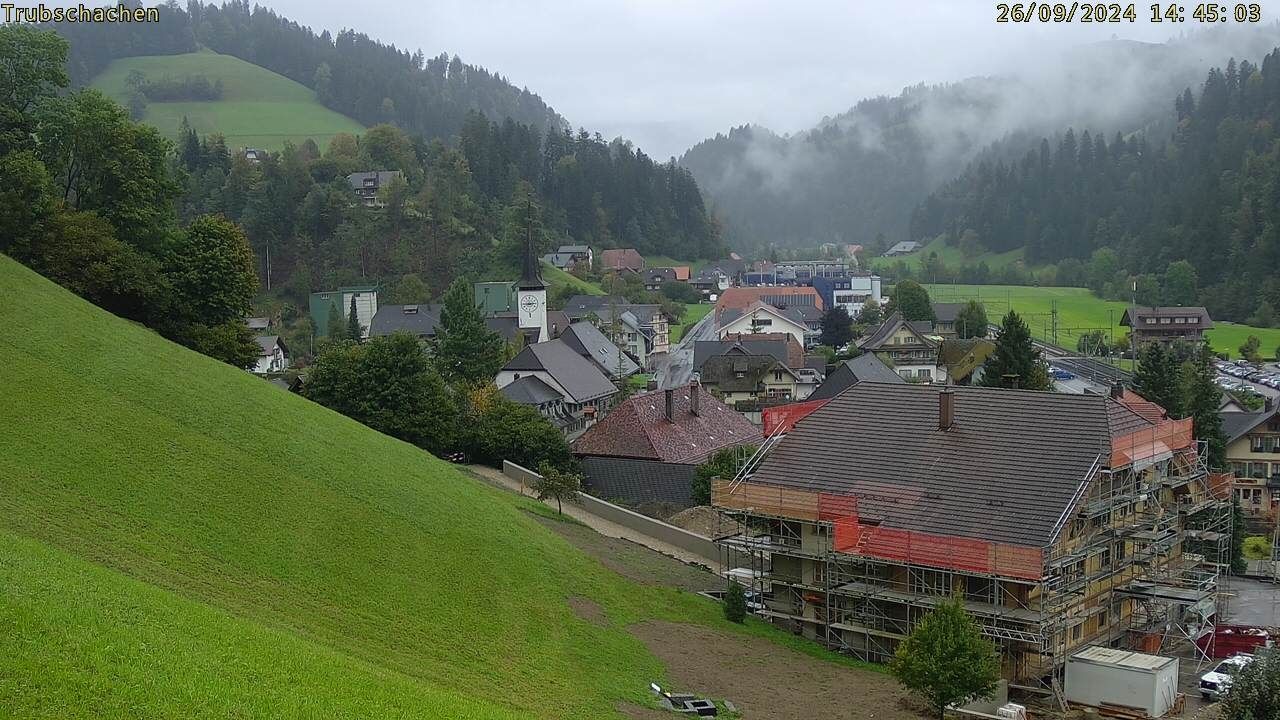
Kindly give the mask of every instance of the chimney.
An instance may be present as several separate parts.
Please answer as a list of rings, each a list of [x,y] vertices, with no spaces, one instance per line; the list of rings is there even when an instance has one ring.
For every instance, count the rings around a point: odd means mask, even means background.
[[[949,430],[953,427],[954,421],[954,393],[951,386],[946,386],[939,392],[939,429],[945,431]]]
[[[657,380],[653,379],[649,379],[646,383],[646,391],[656,391],[658,388],[658,384]]]
[[[664,410],[665,418],[669,421],[673,421],[674,409],[674,390],[669,388],[665,390],[665,406]]]
[[[690,412],[695,416],[699,415],[699,395],[700,385],[698,379],[692,379],[689,384],[690,402]]]
[[[1117,381],[1111,386],[1110,393],[1110,397],[1113,399],[1118,400],[1122,398],[1124,393],[1124,386],[1122,382]]]

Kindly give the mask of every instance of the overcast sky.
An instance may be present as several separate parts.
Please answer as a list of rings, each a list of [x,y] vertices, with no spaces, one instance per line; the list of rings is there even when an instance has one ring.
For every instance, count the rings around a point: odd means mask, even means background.
[[[1112,37],[1161,42],[1174,33],[1173,25],[1150,23],[1139,7],[1139,22],[1114,25],[997,25],[994,0],[811,0],[404,0],[260,0],[282,14],[316,30],[350,28],[410,50],[421,48],[428,57],[445,52],[500,73],[519,86],[527,86],[574,124],[610,138],[622,135],[658,159],[678,154],[707,136],[750,122],[785,133],[805,129],[823,117],[844,111],[862,97],[897,93],[908,84],[950,81],[994,72],[1063,47]]]

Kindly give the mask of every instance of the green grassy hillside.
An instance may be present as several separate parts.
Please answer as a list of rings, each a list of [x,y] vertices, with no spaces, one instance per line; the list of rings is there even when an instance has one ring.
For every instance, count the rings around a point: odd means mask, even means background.
[[[724,621],[716,604],[689,593],[630,582],[573,547],[525,511],[533,504],[464,476],[451,465],[251,376],[162,340],[150,331],[107,314],[0,255],[0,295],[24,300],[0,305],[8,339],[0,350],[0,636],[0,706],[15,717],[314,717],[617,718],[619,701],[648,704],[647,684],[664,676],[663,665],[625,628],[647,618],[701,623],[721,630],[765,635],[796,647],[808,646],[755,622],[742,629]],[[602,624],[578,617],[568,603],[577,595],[596,601],[606,617]]]
[[[221,79],[225,91],[221,100],[208,102],[149,102],[143,121],[159,128],[167,137],[176,138],[183,116],[187,117],[192,127],[200,134],[219,132],[225,135],[230,148],[251,147],[278,151],[287,140],[297,144],[310,137],[323,149],[333,135],[344,132],[358,133],[364,130],[362,124],[320,105],[312,90],[285,77],[231,56],[205,51],[173,56],[143,56],[115,60],[91,84],[125,105],[130,93],[125,81],[131,71],[138,70],[154,81],[168,75],[176,77],[203,74],[212,82]]]
[[[1051,313],[1056,302],[1058,317],[1058,345],[1074,349],[1080,334],[1091,329],[1108,330],[1114,326],[1114,335],[1119,338],[1128,330],[1119,324],[1128,303],[1100,299],[1084,288],[1036,287],[985,285],[926,285],[931,297],[936,302],[956,302],[978,299],[982,301],[992,322],[999,322],[999,317],[1012,308],[1026,319],[1033,334],[1041,339],[1051,339]],[[1239,356],[1238,348],[1251,334],[1260,338],[1263,356],[1269,357],[1280,343],[1280,328],[1258,328],[1245,325],[1217,322],[1215,328],[1207,333],[1214,351],[1230,353],[1234,358]]]
[[[901,260],[909,266],[915,268],[921,267],[925,259],[933,252],[949,267],[956,268],[966,265],[976,265],[985,262],[991,270],[1001,269],[1013,263],[1023,261],[1024,248],[1019,248],[1001,253],[986,251],[972,257],[966,257],[958,247],[948,245],[942,238],[937,238],[910,255],[894,257],[875,257],[870,260],[870,268],[882,270],[891,267]]]
[[[563,286],[571,288],[575,294],[596,295],[605,295],[605,291],[597,284],[579,278],[544,261],[541,267],[541,275],[553,291]]]

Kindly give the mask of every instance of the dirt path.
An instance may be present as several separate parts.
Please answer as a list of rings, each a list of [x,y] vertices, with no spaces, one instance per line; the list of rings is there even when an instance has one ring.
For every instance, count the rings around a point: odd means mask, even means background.
[[[808,720],[819,716],[827,720],[921,720],[921,716],[903,703],[904,695],[895,681],[888,676],[827,661],[795,651],[763,638],[745,637],[696,625],[651,621],[634,625],[629,629],[665,664],[676,691],[691,692],[732,701],[747,719]],[[655,716],[624,709],[633,718],[646,718]]]
[[[570,502],[562,508],[565,514],[608,537],[625,539],[687,563],[705,566],[706,560],[694,554],[647,535],[599,517]],[[477,465],[465,466],[473,474],[491,483],[529,497],[534,496],[530,490],[495,469]],[[546,501],[547,506],[555,507],[554,501]]]

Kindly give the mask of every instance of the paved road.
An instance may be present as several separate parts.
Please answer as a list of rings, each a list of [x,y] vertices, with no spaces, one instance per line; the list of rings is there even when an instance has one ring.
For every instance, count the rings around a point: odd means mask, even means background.
[[[1280,626],[1280,586],[1267,582],[1250,578],[1232,577],[1225,580],[1222,590],[1230,596],[1226,602],[1225,614],[1227,622],[1240,624],[1273,627]]]
[[[714,318],[715,313],[713,309],[686,332],[678,345],[669,352],[665,358],[659,360],[653,375],[660,389],[672,388],[686,384],[690,381],[693,372],[694,352],[694,343],[699,340],[713,340],[717,338],[718,330]]]

